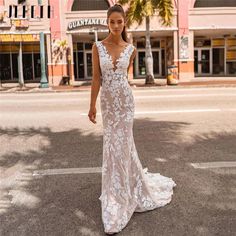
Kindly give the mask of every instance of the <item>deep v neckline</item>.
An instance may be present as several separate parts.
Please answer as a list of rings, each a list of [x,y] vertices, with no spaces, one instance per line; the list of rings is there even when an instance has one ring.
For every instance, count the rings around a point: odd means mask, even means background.
[[[111,55],[110,55],[105,45],[101,42],[100,42],[109,58],[112,65],[112,70],[114,74],[118,68],[118,63],[121,59],[124,53],[129,46],[130,44],[128,43],[120,53],[119,56],[115,61],[114,63]]]

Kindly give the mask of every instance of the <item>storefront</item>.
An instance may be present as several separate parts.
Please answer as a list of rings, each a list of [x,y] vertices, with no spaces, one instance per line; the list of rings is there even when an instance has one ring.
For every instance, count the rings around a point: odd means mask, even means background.
[[[236,74],[236,38],[205,38],[197,37],[194,41],[194,71],[196,76],[231,76]]]
[[[47,0],[38,1],[34,0],[28,5],[23,1],[11,11],[16,4],[16,0],[0,1],[0,13],[2,17],[0,21],[0,80],[9,82],[21,80],[39,82],[42,68],[40,64],[40,51],[39,32],[45,33],[45,50],[44,54],[46,59],[46,75],[49,85],[60,85],[69,80],[71,84],[92,79],[92,46],[95,41],[100,41],[106,38],[108,34],[107,23],[107,9],[117,1],[108,0],[94,1],[81,0],[77,1],[71,0],[65,1]],[[195,76],[198,81],[203,77],[234,77],[236,73],[236,36],[235,32],[236,10],[235,1],[229,0],[224,1],[218,0],[207,1],[199,0],[185,0],[181,1],[174,1],[173,19],[170,27],[163,26],[158,15],[151,16],[150,25],[150,31],[154,78],[166,78],[168,66],[174,65],[177,67],[179,81],[191,81]],[[146,23],[144,19],[141,25],[132,24],[128,30],[129,41],[137,48],[137,54],[128,75],[130,79],[146,78],[145,51]]]
[[[100,18],[83,18],[68,23],[68,35],[72,36],[73,46],[73,57],[75,81],[86,80],[92,78],[92,47],[93,43],[97,40],[103,40],[108,34],[106,23],[106,19]],[[160,78],[166,75],[166,52],[165,44],[166,46],[166,41],[165,37],[159,38],[154,33],[151,39],[151,44],[153,57],[154,75],[155,77]],[[134,78],[140,78],[145,77],[146,73],[145,58],[145,33],[142,33],[140,38],[140,32],[136,37],[136,32],[129,31],[128,35],[133,41],[134,46],[136,46],[137,50],[137,55],[134,62],[133,75]]]
[[[153,60],[153,70],[155,78],[159,78],[166,75],[166,67],[165,46],[165,40],[155,39],[151,39],[151,43]],[[139,40],[135,42],[134,43],[137,49],[137,55],[134,62],[134,77],[137,78],[141,78],[146,76],[145,55],[145,39],[143,36],[143,40]]]
[[[90,79],[92,78],[92,49],[93,41],[89,42],[87,41],[85,42],[73,42],[73,48],[74,68],[75,80],[79,80]],[[152,47],[153,61],[153,65],[154,73],[155,77],[160,77],[165,76],[166,72],[166,63],[164,43],[160,46],[162,41],[158,40],[156,41],[151,41]],[[146,73],[145,58],[145,41],[139,41],[134,44],[137,48],[137,55],[134,62],[134,67],[133,74],[134,78],[140,78],[145,77]]]
[[[92,53],[91,51],[92,47],[92,43],[78,42],[74,43],[73,44],[73,48],[74,64],[74,68],[75,80],[91,79],[92,75]]]
[[[72,38],[73,48],[73,55],[74,71],[75,81],[92,79],[92,47],[93,43],[97,40],[102,40],[107,33],[106,20],[105,18],[82,18],[68,23],[67,31],[68,35]]]
[[[7,82],[17,82],[19,78],[19,70],[22,62],[23,73],[24,80],[26,81],[39,82],[41,74],[40,57],[40,53],[39,36],[30,34],[5,34],[0,36],[0,78],[2,82],[6,81]],[[21,61],[19,56],[21,50],[22,52],[22,61]]]

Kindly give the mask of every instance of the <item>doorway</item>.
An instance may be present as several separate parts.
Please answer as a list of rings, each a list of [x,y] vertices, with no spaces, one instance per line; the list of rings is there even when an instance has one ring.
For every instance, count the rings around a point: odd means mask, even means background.
[[[87,50],[85,53],[85,78],[87,79],[91,79],[92,77],[92,52],[90,51],[88,52]]]
[[[212,74],[212,56],[211,49],[209,48],[200,48],[194,50],[194,69],[195,75],[199,76],[210,75]]]
[[[162,60],[160,50],[154,50],[156,49],[152,50],[153,62],[153,72],[155,77],[157,77],[161,76],[162,72]],[[137,64],[137,66],[136,71],[139,73],[135,73],[139,76],[137,77],[142,77],[146,75],[145,55],[145,50],[139,50],[138,52],[138,56],[136,60]]]

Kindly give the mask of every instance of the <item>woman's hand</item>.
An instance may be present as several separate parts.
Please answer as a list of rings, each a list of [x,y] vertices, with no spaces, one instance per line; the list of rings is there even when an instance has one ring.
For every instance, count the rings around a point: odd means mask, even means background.
[[[96,107],[91,107],[93,108],[90,108],[88,115],[89,118],[91,122],[95,123],[93,124],[97,123],[96,120]]]

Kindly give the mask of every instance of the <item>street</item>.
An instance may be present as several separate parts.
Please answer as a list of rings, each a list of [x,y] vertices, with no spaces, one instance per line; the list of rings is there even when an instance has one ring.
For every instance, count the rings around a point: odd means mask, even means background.
[[[81,92],[39,93],[12,93],[0,94],[0,137],[1,141],[0,158],[0,236],[97,236],[104,235],[101,214],[101,208],[99,199],[101,188],[102,145],[102,121],[100,111],[100,101],[98,95],[97,108],[97,124],[90,123],[87,116],[90,102],[90,92],[86,91]],[[143,167],[147,167],[149,171],[173,178],[177,185],[174,189],[172,200],[169,205],[144,213],[134,213],[127,227],[117,235],[126,236],[231,236],[235,235],[236,229],[236,87],[220,88],[133,88],[136,110],[133,130],[136,147]]]

